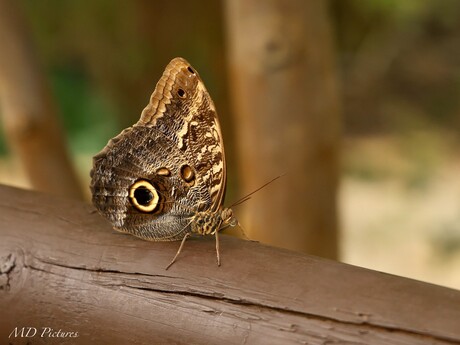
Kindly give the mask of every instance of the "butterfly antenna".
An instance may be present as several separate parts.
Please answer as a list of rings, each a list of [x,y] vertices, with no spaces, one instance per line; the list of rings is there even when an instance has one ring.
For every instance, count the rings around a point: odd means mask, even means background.
[[[247,197],[244,197],[239,200],[231,205],[230,208],[234,207],[243,203],[249,200],[250,199],[252,198],[249,196],[245,196]]]
[[[166,270],[168,270],[175,262],[177,258],[181,252],[183,247],[186,240],[190,235],[190,234],[188,231],[184,236],[182,240],[178,250],[172,260],[165,269]],[[193,217],[192,219],[180,232],[184,231],[193,221]]]
[[[250,199],[252,195],[259,191],[273,182],[285,175],[285,173],[278,176],[267,182],[260,187],[243,197],[232,204],[228,207],[230,208],[234,207]]]

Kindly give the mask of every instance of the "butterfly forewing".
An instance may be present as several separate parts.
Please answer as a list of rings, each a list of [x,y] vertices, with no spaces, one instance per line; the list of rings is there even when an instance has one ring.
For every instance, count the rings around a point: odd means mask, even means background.
[[[205,185],[209,188],[211,200],[211,210],[215,211],[221,206],[224,196],[226,180],[226,171],[224,150],[221,130],[213,102],[196,70],[185,60],[181,58],[175,58],[167,66],[151,97],[148,105],[143,111],[140,119],[137,125],[143,125],[153,127],[172,139],[177,147],[186,155],[192,166],[201,177]]]

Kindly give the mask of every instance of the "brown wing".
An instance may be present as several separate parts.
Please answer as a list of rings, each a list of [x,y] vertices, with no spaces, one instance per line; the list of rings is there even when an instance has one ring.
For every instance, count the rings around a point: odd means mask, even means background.
[[[149,103],[143,111],[140,119],[135,126],[153,127],[174,142],[177,147],[190,160],[190,165],[200,177],[200,183],[206,184],[210,196],[211,210],[215,211],[221,206],[225,192],[226,176],[226,165],[221,130],[214,104],[200,77],[194,68],[184,58],[175,58],[168,64],[151,97]]]
[[[190,231],[190,220],[194,213],[195,206],[209,199],[209,193],[202,184],[198,183],[192,185],[181,178],[181,167],[189,165],[188,160],[166,136],[152,128],[141,126],[133,126],[125,130],[110,141],[104,149],[93,158],[93,168],[91,172],[91,181],[92,201],[97,210],[111,222],[116,229],[130,233],[141,238],[158,241],[165,241],[182,239],[185,233]],[[157,198],[153,198],[152,203],[147,203],[152,207],[148,209],[139,206],[135,192],[139,183],[148,182]]]

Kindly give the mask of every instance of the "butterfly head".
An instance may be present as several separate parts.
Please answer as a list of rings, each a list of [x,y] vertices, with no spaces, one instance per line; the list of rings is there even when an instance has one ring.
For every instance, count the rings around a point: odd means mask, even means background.
[[[222,209],[220,216],[222,220],[223,227],[231,226],[232,227],[238,225],[238,221],[234,215],[232,209],[228,208],[223,208],[225,209]]]

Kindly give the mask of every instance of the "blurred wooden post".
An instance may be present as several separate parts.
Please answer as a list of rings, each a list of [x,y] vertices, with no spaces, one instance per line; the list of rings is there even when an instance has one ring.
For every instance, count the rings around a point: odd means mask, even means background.
[[[337,257],[337,219],[336,198],[338,174],[338,155],[340,131],[339,105],[334,55],[327,13],[327,3],[323,1],[283,0],[226,0],[226,7],[231,91],[232,95],[236,138],[239,148],[241,185],[243,191],[250,191],[279,174],[286,173],[285,177],[256,194],[252,200],[245,204],[246,211],[242,223],[251,238],[274,245],[332,258]]]
[[[14,154],[18,155],[34,188],[54,194],[77,198],[83,197],[78,181],[69,158],[66,145],[58,119],[56,108],[52,100],[51,94],[38,62],[25,21],[18,8],[18,4],[11,0],[0,0],[0,40],[1,44],[0,63],[0,103],[5,132],[9,144]]]

